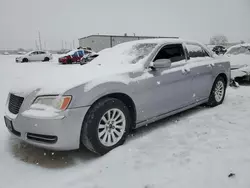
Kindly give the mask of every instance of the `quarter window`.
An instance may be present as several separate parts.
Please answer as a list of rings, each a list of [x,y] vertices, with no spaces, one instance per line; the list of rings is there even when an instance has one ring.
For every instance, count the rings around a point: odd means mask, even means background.
[[[195,44],[187,44],[187,46],[186,44],[187,48],[190,58],[205,57],[209,57],[208,53],[200,46]]]
[[[174,62],[180,61],[185,59],[184,51],[182,45],[183,44],[170,44],[172,45],[167,45],[165,46],[159,51],[154,60],[155,61],[159,59],[171,59],[169,60],[173,63]]]

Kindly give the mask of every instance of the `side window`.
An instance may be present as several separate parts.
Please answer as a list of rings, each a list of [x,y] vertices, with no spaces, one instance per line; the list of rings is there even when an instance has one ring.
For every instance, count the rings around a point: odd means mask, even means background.
[[[172,63],[175,62],[180,61],[185,59],[184,51],[183,48],[182,44],[170,44],[165,46],[159,51],[154,60],[155,61],[159,59],[170,59]]]
[[[78,51],[79,56],[82,57],[83,57],[84,53],[83,55],[83,51],[79,50],[81,51]]]
[[[78,51],[74,52],[75,53],[71,56],[75,57],[78,57]]]
[[[45,52],[41,51],[40,50],[39,54],[45,54]]]
[[[190,58],[203,57],[209,57],[208,53],[200,46],[195,44],[188,44],[186,45]]]
[[[37,55],[39,53],[36,51],[34,52],[32,52],[31,55]]]

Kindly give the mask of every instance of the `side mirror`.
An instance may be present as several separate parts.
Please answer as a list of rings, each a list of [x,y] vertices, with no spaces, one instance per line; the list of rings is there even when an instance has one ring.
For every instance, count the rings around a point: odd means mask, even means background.
[[[158,68],[169,68],[171,65],[171,60],[169,59],[159,59],[154,62],[153,63],[153,67],[157,69]]]

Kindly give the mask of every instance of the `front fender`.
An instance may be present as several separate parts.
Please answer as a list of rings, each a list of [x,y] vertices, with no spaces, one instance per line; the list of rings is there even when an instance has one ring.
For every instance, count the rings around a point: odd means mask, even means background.
[[[219,61],[214,64],[213,73],[213,79],[215,80],[219,74],[223,73],[225,74],[227,78],[227,82],[228,84],[230,83],[231,75],[231,69],[230,62],[226,60],[222,60],[224,61]]]
[[[65,95],[69,95],[73,96],[73,98],[70,104],[69,108],[76,108],[86,106],[91,106],[94,102],[103,97],[110,94],[117,93],[122,93],[131,96],[131,92],[128,88],[128,83],[127,83],[115,81],[111,82],[101,83],[90,87],[89,83],[79,86],[70,90],[65,93]]]

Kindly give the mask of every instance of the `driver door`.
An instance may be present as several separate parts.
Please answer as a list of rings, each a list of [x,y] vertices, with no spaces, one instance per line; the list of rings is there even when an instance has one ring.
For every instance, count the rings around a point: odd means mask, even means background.
[[[152,65],[156,61],[160,59],[167,59],[171,61],[170,67],[166,68],[157,68],[149,69],[146,74],[150,74],[149,78],[144,80],[140,81],[136,89],[138,93],[141,93],[137,101],[139,101],[139,104],[137,104],[141,113],[139,113],[138,121],[143,121],[149,118],[160,116],[172,111],[177,110],[184,107],[189,105],[192,101],[192,97],[191,86],[192,77],[187,70],[185,72],[185,67],[187,63],[185,55],[182,44],[169,44],[162,47],[157,54],[153,60]]]
[[[29,61],[37,61],[38,56],[38,52],[36,51],[32,52],[29,56]]]

